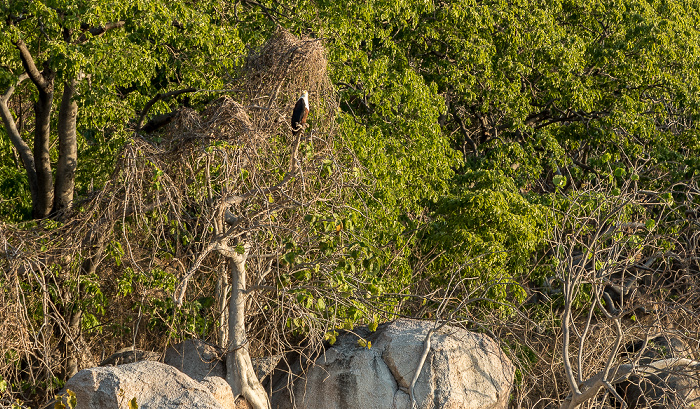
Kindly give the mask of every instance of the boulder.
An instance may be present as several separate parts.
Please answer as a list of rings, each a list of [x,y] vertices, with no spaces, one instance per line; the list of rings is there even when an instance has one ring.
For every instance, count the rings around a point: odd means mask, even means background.
[[[623,397],[629,408],[670,409],[700,407],[700,383],[696,371],[684,370],[683,365],[655,374],[648,374],[644,376],[634,374],[627,380],[617,385],[617,391]],[[660,335],[649,341],[639,361],[640,365],[650,364],[655,361],[666,359],[677,359],[686,358],[693,359],[692,349],[680,338],[666,335]],[[640,341],[626,346],[626,352],[630,358],[634,358],[644,343]]]
[[[175,345],[167,349],[163,362],[174,367],[186,374],[193,379],[200,381],[209,376],[213,376],[225,378],[225,372],[224,351],[217,346],[210,344],[198,339],[191,339]]]
[[[276,355],[268,356],[251,358],[253,368],[257,376],[262,384],[266,379],[274,370],[277,366],[281,360],[283,356],[281,353]]]
[[[175,367],[195,380],[201,380],[208,376],[213,376],[225,378],[225,351],[219,347],[197,339],[191,339],[175,345],[171,347],[165,352],[164,363],[168,364]],[[262,383],[277,365],[281,359],[283,355],[275,355],[273,356],[252,358],[252,363],[256,374]]]
[[[336,343],[325,351],[306,372],[293,379],[291,388],[287,387],[288,377],[276,377],[271,401],[273,409],[305,408],[310,409],[332,408],[393,409],[412,408],[408,390],[423,351],[424,340],[433,323],[414,320],[402,319],[380,326],[374,334],[362,328],[339,336]],[[445,326],[431,335],[431,346],[414,390],[417,408],[501,409],[507,407],[514,376],[514,367],[495,341],[485,335]],[[361,346],[357,341],[361,337],[372,343],[370,348]]]
[[[231,408],[236,407],[236,401],[233,395],[231,388],[224,378],[216,376],[207,376],[200,382],[214,397],[224,408]]]
[[[194,408],[199,409],[219,409],[233,407],[229,404],[234,401],[231,391],[225,382],[207,380],[203,383],[196,381],[169,365],[153,361],[141,361],[125,365],[93,368],[80,371],[65,384],[65,389],[74,391],[77,401],[77,409],[117,409],[128,408],[131,400],[135,398],[139,408],[144,409]],[[230,396],[226,397],[226,388]],[[222,400],[217,402],[217,397]]]

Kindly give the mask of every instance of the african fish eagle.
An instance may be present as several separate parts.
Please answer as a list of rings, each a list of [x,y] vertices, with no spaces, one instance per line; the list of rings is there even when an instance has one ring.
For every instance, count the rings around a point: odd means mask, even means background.
[[[296,136],[303,128],[306,122],[307,117],[309,110],[308,93],[305,89],[302,94],[296,103],[293,112],[291,122],[293,135]]]

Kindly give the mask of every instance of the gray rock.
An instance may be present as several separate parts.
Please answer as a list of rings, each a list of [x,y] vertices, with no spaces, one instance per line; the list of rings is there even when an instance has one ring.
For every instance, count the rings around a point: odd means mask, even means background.
[[[194,379],[200,381],[209,376],[216,376],[221,378],[225,378],[225,372],[224,351],[217,346],[209,344],[201,340],[195,339],[191,339],[175,345],[167,349],[164,359],[164,363],[173,366]]]
[[[279,354],[277,355],[263,357],[251,358],[253,368],[257,376],[261,383],[265,380],[266,377],[272,373],[277,366],[281,359],[282,359],[283,355]]]
[[[171,347],[165,352],[164,363],[171,365],[196,380],[201,380],[208,376],[214,376],[225,378],[225,353],[223,349],[215,345],[210,344],[198,339],[191,339],[175,345]],[[275,356],[252,358],[251,360],[256,374],[261,382],[273,371],[282,357],[282,355],[273,355]]]
[[[700,382],[695,371],[684,371],[682,366],[671,370],[644,376],[633,374],[628,380],[617,385],[617,391],[623,398],[630,409],[640,408],[661,409],[670,409],[700,407]],[[655,361],[669,358],[673,359],[688,358],[693,359],[692,350],[682,339],[673,336],[661,335],[649,341],[639,361],[640,365],[648,364]],[[627,346],[627,352],[632,358],[643,345],[641,341]]]
[[[361,330],[339,336],[335,345],[327,349],[305,373],[293,382],[291,388],[286,387],[288,379],[278,379],[273,388],[272,408],[279,409],[303,408],[308,409],[334,408],[391,409],[411,408],[408,390],[423,350],[423,342],[433,323],[402,319],[382,326],[373,334]],[[498,344],[487,336],[452,327],[444,327],[431,336],[431,347],[415,387],[415,398],[419,408],[501,409],[507,407],[514,374],[514,366],[501,350]],[[357,345],[358,334],[372,343],[371,349]]]
[[[236,400],[233,395],[231,388],[223,378],[215,376],[204,377],[201,383],[206,389],[210,391],[216,400],[225,408],[233,408],[236,404]]]
[[[65,384],[65,389],[73,391],[77,399],[77,409],[121,409],[129,407],[129,401],[135,398],[140,409],[147,409],[193,408],[200,409],[222,409],[229,406],[224,406],[216,400],[209,388],[218,391],[220,385],[212,384],[203,384],[194,380],[171,366],[159,362],[149,361],[142,361],[125,365],[110,367],[97,367],[80,371]]]

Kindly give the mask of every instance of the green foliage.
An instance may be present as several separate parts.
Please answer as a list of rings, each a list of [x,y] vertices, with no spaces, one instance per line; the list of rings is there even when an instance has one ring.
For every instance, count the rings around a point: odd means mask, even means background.
[[[697,128],[692,118],[698,114],[699,66],[698,32],[694,28],[700,18],[697,3],[683,1],[661,2],[577,2],[547,1],[426,3],[421,1],[388,2],[379,0],[349,5],[324,2],[318,4],[329,45],[329,54],[334,65],[334,79],[339,85],[353,126],[364,127],[362,139],[387,138],[387,144],[367,144],[367,149],[380,155],[368,168],[381,177],[381,159],[394,135],[403,135],[409,147],[415,140],[412,129],[426,136],[438,128],[436,121],[427,121],[426,111],[409,109],[413,97],[437,109],[444,135],[450,135],[451,145],[463,154],[466,168],[497,170],[512,178],[519,187],[527,187],[559,167],[567,167],[578,181],[589,175],[622,177],[626,158],[649,157],[669,164],[668,171],[689,173],[697,169]],[[420,152],[438,163],[443,162],[427,146],[420,146]],[[392,183],[399,183],[404,177],[393,175]],[[670,163],[687,162],[680,170]],[[389,151],[388,167],[394,165]],[[423,170],[419,157],[415,162]]]
[[[0,192],[2,195],[0,198],[0,213],[5,220],[12,221],[29,220],[31,217],[31,196],[25,172],[17,167],[8,165],[11,162],[7,161],[5,165],[0,165]],[[9,156],[0,156],[2,157],[9,158]]]
[[[357,345],[362,348],[364,348],[371,349],[371,341],[369,341],[363,338],[359,338],[357,341]]]
[[[325,334],[324,335],[324,341],[327,341],[330,345],[334,345],[334,344],[336,341],[338,334],[338,332],[334,330],[332,331],[330,331]]]
[[[77,404],[77,399],[75,393],[69,389],[68,389],[64,395],[55,396],[56,402],[53,409],[72,409],[76,408]]]
[[[241,64],[244,47],[238,36],[238,30],[219,11],[229,9],[227,2],[214,0],[192,4],[154,0],[118,4],[102,1],[53,2],[26,0],[5,2],[0,9],[4,35],[0,41],[0,91],[4,93],[23,71],[15,41],[22,39],[27,45],[37,66],[49,68],[56,73],[55,112],[59,104],[63,83],[69,79],[86,78],[78,83],[78,165],[76,180],[76,194],[81,197],[102,186],[111,173],[119,150],[134,126],[130,123],[152,97],[160,93],[191,87],[204,90],[214,90],[226,88],[227,74]],[[0,177],[4,181],[0,187],[0,215],[11,220],[27,219],[31,215],[27,203],[30,197],[19,166],[15,172],[9,164],[14,162],[4,128],[0,133]],[[214,98],[210,92],[197,92],[175,101],[157,102],[152,109],[150,115],[166,113],[180,106],[198,106]],[[28,80],[16,90],[14,100],[29,107],[36,96]],[[30,141],[32,116],[26,108],[15,112],[24,139]],[[122,21],[121,25],[94,36],[87,29],[104,27]],[[52,162],[58,158],[55,146],[51,152]],[[56,129],[57,114],[52,115],[52,128]],[[11,109],[18,107],[10,103]]]
[[[531,256],[543,246],[546,233],[544,222],[545,209],[540,205],[530,203],[517,189],[513,179],[494,171],[470,171],[455,179],[453,191],[430,206],[432,221],[422,235],[421,246],[425,254],[437,254],[425,273],[438,288],[449,284],[455,271],[463,278],[479,278],[468,282],[469,289],[484,288],[487,296],[497,302],[522,301],[526,295],[515,279],[529,274]]]

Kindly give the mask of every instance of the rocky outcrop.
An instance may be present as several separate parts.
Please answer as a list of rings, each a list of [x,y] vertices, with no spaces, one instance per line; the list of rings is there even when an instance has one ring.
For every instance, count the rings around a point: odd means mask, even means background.
[[[671,409],[700,407],[700,381],[697,376],[697,371],[691,370],[684,365],[679,365],[655,374],[640,375],[636,374],[631,375],[628,380],[618,384],[617,389],[630,409],[640,408],[661,409]],[[660,335],[649,341],[639,360],[639,366],[649,365],[654,362],[667,359],[678,360],[685,358],[693,359],[692,349],[680,338],[664,335]],[[627,346],[626,351],[630,358],[634,357],[641,349],[644,342],[640,341]]]
[[[273,386],[272,409],[371,408],[381,409],[410,408],[409,388],[423,351],[425,338],[434,323],[402,319],[380,326],[375,333],[359,330],[339,336],[336,344],[326,350],[304,375],[294,380],[291,388],[287,388],[288,377],[279,377]],[[444,327],[432,335],[430,349],[415,386],[414,395],[418,408],[506,409],[514,375],[514,367],[495,341],[487,336],[452,327]],[[357,341],[361,337],[372,343],[371,348],[360,346]]]
[[[424,343],[433,323],[411,320],[400,320],[380,326],[374,334],[362,328],[339,336],[335,345],[329,347],[303,375],[290,378],[278,374],[273,385],[272,408],[286,409],[297,408],[390,409],[411,408],[411,383],[424,350]],[[140,408],[244,408],[248,405],[241,399],[236,401],[225,379],[223,353],[220,348],[198,340],[190,340],[170,348],[165,355],[166,364],[147,360],[123,365],[93,368],[81,371],[66,383],[65,388],[75,392],[79,409],[103,408],[107,409],[128,407],[134,397]],[[439,408],[494,409],[506,408],[513,380],[514,368],[495,341],[486,336],[451,327],[443,327],[432,334],[427,357],[417,379],[413,393],[418,408],[425,409]],[[121,351],[107,362],[114,365],[129,359],[149,356],[132,351]],[[278,361],[278,357],[258,359],[259,376],[263,377]],[[360,339],[371,343],[371,349],[361,343]],[[297,375],[301,373],[301,365],[297,364]],[[295,380],[288,386],[289,379]]]
[[[80,371],[65,384],[65,389],[75,392],[77,403],[76,409],[120,409],[129,407],[129,402],[135,398],[139,408],[146,409],[151,408],[166,409],[173,408],[220,409],[233,407],[235,402],[228,384],[221,378],[212,377],[204,378],[202,382],[195,381],[172,366],[152,361],[141,361],[134,363],[110,367],[97,367]]]
[[[229,385],[223,378],[216,376],[207,376],[200,383],[210,392],[218,403],[225,408],[231,408],[237,405]]]

